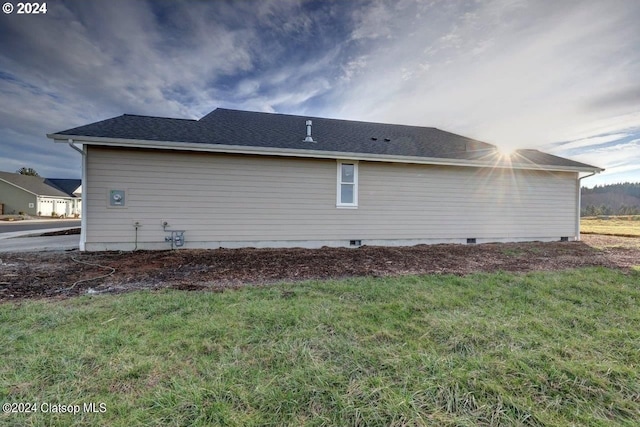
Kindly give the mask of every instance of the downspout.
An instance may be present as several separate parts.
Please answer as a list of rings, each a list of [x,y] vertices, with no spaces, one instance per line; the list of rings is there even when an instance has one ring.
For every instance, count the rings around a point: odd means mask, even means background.
[[[83,144],[82,149],[77,147],[72,139],[68,139],[68,145],[75,150],[79,152],[82,156],[82,175],[81,179],[82,191],[82,195],[83,204],[82,202],[83,211],[81,214],[81,229],[79,245],[79,251],[85,251],[86,237],[86,231],[87,227],[86,220],[87,217],[86,212],[88,205],[86,202],[86,197],[87,193],[86,189],[87,179],[86,170],[87,172],[87,146]]]
[[[79,149],[78,147],[74,145],[74,143],[72,139],[69,139],[68,145],[72,148],[77,151],[82,155],[84,156],[84,154],[83,150]]]
[[[595,171],[594,172],[583,177],[578,177],[577,184],[577,214],[575,234],[575,241],[580,241],[580,230],[581,208],[581,180],[592,176],[599,172]],[[578,175],[579,176],[579,172]]]

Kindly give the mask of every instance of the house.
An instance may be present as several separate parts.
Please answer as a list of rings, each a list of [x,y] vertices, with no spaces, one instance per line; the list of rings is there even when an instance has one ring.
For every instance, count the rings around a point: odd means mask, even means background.
[[[199,120],[191,120],[132,115],[121,116],[47,135],[56,142],[66,143],[83,153],[83,183],[85,206],[81,238],[81,250],[165,249],[182,245],[186,248],[252,247],[303,247],[381,245],[407,245],[445,242],[468,243],[519,241],[579,240],[580,179],[603,169],[534,150],[520,150],[510,156],[501,154],[493,145],[433,128],[242,111],[218,108]]]
[[[69,216],[81,215],[81,183],[79,179],[50,179],[0,171],[0,202],[3,206],[3,214],[24,214],[34,216]]]

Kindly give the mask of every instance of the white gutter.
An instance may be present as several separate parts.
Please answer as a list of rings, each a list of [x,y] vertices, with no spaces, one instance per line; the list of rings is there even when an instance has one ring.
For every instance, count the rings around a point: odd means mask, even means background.
[[[73,139],[68,139],[68,145],[72,148],[78,152],[82,155],[84,156],[84,154],[83,150],[77,147],[74,142]]]
[[[348,158],[352,160],[418,164],[424,164],[450,166],[483,167],[552,171],[571,172],[594,172],[593,168],[529,164],[520,163],[499,165],[492,161],[445,159],[441,158],[375,154],[299,149],[228,145],[224,144],[189,143],[177,143],[173,141],[154,141],[118,138],[90,137],[81,136],[81,143],[106,146],[174,150],[178,150],[235,154],[264,155],[313,158],[342,159]],[[57,142],[63,142],[67,143],[78,135],[47,134],[47,137]],[[603,171],[599,167],[596,171]]]
[[[580,232],[581,210],[581,180],[592,176],[604,170],[605,169],[600,169],[602,170],[592,172],[592,173],[582,177],[578,177],[577,184],[577,215],[576,222],[575,237],[575,241],[580,241]]]

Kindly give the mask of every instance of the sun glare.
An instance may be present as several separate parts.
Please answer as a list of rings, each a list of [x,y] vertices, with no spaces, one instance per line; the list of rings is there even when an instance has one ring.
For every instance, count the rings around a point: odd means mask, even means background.
[[[511,158],[515,151],[513,148],[505,146],[498,146],[498,151],[501,157],[506,158]]]

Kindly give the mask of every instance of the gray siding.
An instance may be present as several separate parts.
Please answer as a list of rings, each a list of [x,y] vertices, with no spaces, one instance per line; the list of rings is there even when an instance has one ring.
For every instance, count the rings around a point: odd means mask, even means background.
[[[37,214],[36,210],[37,210],[36,196],[15,186],[0,180],[0,203],[4,204],[4,214],[17,214],[20,212],[35,216]],[[34,208],[29,208],[29,203],[33,203]]]
[[[359,162],[359,207],[355,209],[336,209],[336,161],[151,150],[113,149],[89,146],[87,161],[87,182],[83,185],[87,225],[86,249],[133,249],[135,236],[134,222],[139,221],[138,248],[166,248],[161,221],[167,221],[172,229],[186,230],[186,247],[249,246],[295,246],[348,245],[350,240],[357,239],[366,244],[404,244],[455,241],[464,242],[468,237],[483,241],[556,240],[562,236],[575,237],[577,174],[555,172],[504,170],[370,162]],[[126,190],[126,207],[108,207],[109,190]]]

